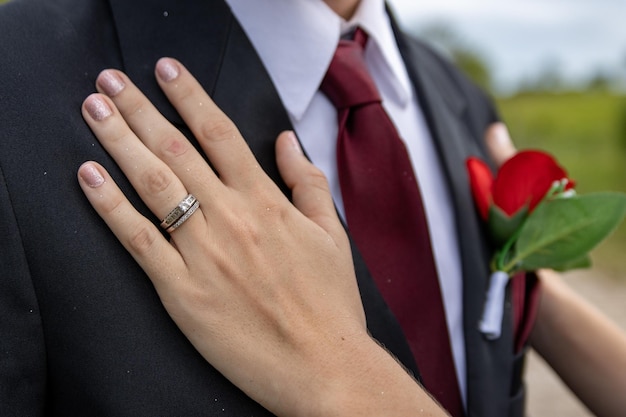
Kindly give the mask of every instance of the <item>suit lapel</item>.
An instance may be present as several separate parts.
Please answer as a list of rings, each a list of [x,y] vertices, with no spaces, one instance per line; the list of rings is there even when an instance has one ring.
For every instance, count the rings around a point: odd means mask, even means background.
[[[279,174],[275,159],[275,141],[279,133],[285,130],[293,130],[289,117],[267,72],[256,52],[238,22],[233,18],[229,26],[229,32],[224,46],[221,65],[215,84],[212,96],[215,101],[237,126],[263,168],[270,177],[288,194],[288,190]]]
[[[229,26],[223,23],[233,19],[229,9],[223,1],[123,0],[109,0],[116,27],[124,70],[140,88],[164,114],[168,119],[178,123],[182,121],[159,88],[154,76],[154,67],[158,59],[165,56],[177,58],[194,74],[206,90],[211,92],[221,65],[221,60]]]
[[[513,352],[511,328],[506,324],[511,322],[511,309],[506,307],[502,337],[496,341],[487,341],[477,329],[477,324],[481,315],[488,275],[488,250],[474,206],[465,169],[465,159],[471,155],[485,155],[481,128],[475,130],[481,131],[480,136],[470,131],[469,126],[482,121],[473,120],[468,113],[469,103],[447,72],[449,64],[444,64],[421,44],[409,39],[398,30],[396,25],[396,38],[426,118],[450,187],[461,250],[463,277],[463,303],[468,392],[467,397],[469,415],[492,416],[508,415],[508,400],[512,377],[511,357]]]

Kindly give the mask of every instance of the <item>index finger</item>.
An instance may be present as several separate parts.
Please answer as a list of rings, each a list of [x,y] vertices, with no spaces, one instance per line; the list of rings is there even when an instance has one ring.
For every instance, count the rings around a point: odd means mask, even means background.
[[[171,58],[162,58],[157,62],[156,71],[157,80],[170,101],[190,128],[219,175],[221,180],[227,185],[244,185],[258,179],[258,173],[259,165],[251,151],[234,124],[216,105],[193,76],[187,70],[181,63]]]

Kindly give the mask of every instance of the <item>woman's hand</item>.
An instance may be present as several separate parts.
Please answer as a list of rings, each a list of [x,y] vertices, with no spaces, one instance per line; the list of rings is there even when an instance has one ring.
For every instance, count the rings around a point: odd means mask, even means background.
[[[222,373],[252,397],[276,414],[345,414],[348,410],[363,414],[351,404],[365,408],[367,397],[376,401],[381,392],[394,390],[413,399],[402,402],[438,410],[397,363],[368,336],[352,263],[349,241],[337,217],[324,175],[306,160],[293,133],[281,133],[276,144],[276,157],[280,172],[293,194],[293,206],[264,173],[232,122],[222,113],[183,66],[175,60],[164,58],[155,67],[158,83],[193,132],[215,171],[177,129],[167,122],[124,74],[114,70],[102,71],[96,82],[100,93],[89,96],[83,104],[83,116],[106,150],[111,154],[156,218],[147,219],[135,210],[102,166],[90,161],[82,165],[78,171],[79,182],[91,204],[149,276],[169,314],[201,354]],[[200,203],[199,209],[165,239],[153,222],[164,218],[190,192]],[[369,370],[382,364],[386,370],[372,377]],[[392,406],[400,399],[387,394]]]

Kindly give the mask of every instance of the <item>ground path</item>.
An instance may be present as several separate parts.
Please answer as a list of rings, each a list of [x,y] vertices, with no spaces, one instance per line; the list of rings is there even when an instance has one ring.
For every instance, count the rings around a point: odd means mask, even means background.
[[[528,390],[528,409],[527,416],[532,417],[588,417],[593,416],[571,393],[539,356],[532,351],[528,359],[526,378]],[[617,277],[594,270],[574,271],[565,274],[565,280],[579,293],[616,321],[626,331],[626,277]]]

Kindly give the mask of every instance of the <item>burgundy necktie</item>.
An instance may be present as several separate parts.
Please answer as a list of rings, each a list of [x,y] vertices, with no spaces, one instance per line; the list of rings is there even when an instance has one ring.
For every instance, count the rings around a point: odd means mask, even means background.
[[[442,300],[420,193],[406,149],[392,122],[381,105],[381,98],[365,64],[363,52],[368,36],[358,28],[352,40],[341,40],[320,89],[337,108],[339,129],[337,145],[337,159],[339,178],[348,228],[383,296],[398,320],[406,336],[419,367],[425,387],[453,416],[463,416],[463,411],[452,356]]]

